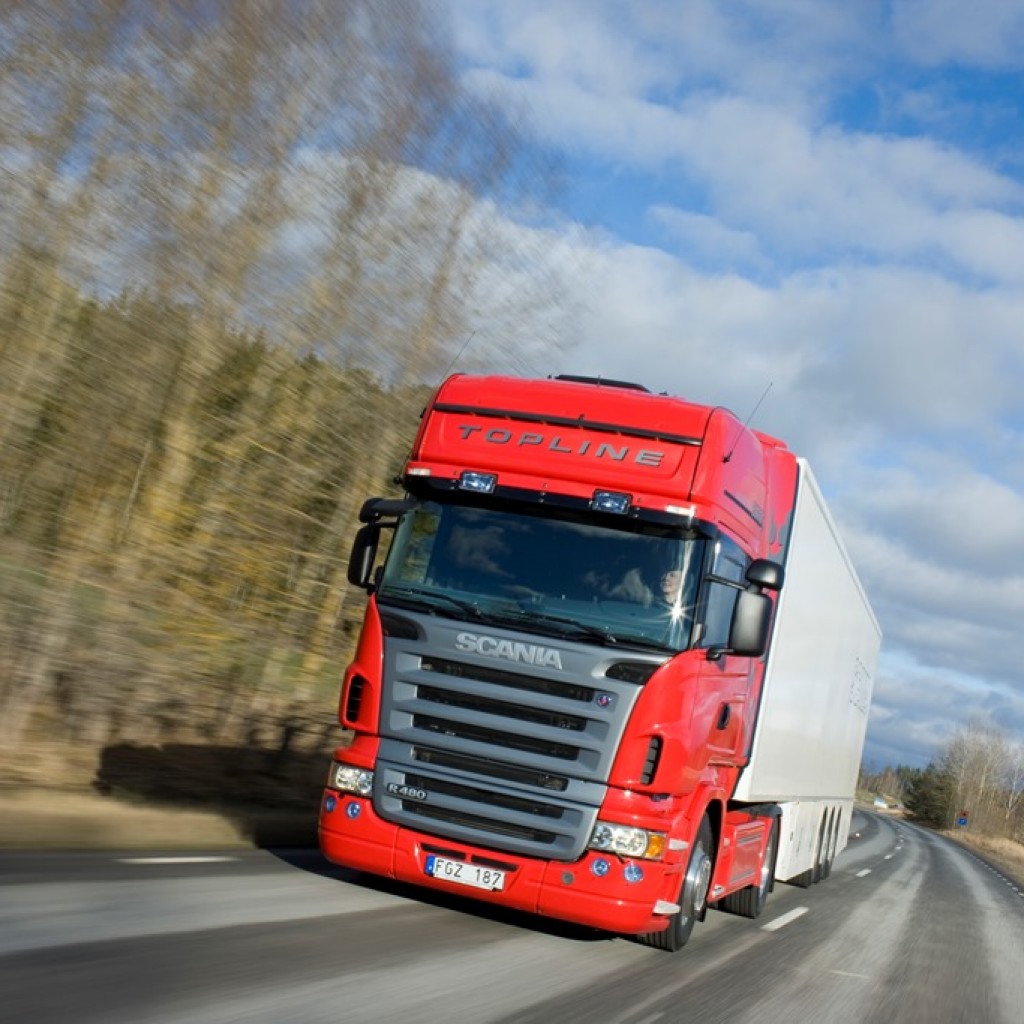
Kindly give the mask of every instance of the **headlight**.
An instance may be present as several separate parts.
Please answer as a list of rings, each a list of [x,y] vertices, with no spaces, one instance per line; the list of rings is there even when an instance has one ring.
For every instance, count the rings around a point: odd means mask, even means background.
[[[665,849],[666,839],[664,834],[639,828],[597,821],[589,843],[589,848],[622,856],[650,859],[660,859]]]
[[[363,769],[335,762],[331,764],[327,784],[328,788],[351,793],[366,797],[371,795],[373,788],[373,772]]]

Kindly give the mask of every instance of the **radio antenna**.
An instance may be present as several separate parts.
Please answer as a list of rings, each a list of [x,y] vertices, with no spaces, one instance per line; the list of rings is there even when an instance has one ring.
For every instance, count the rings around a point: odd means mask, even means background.
[[[452,369],[478,332],[474,328],[458,351],[446,367],[441,377],[442,381],[447,378]]]
[[[727,463],[731,460],[736,445],[742,432],[749,424],[772,388],[774,382],[769,382],[765,390],[743,424],[727,454],[723,458],[723,462]]]

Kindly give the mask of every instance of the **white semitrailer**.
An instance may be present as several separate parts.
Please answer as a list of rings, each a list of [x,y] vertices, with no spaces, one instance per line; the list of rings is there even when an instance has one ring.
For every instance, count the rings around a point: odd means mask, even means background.
[[[803,886],[828,875],[835,855],[846,846],[882,633],[807,462],[798,458],[799,480],[784,584],[780,596],[750,759],[740,776],[733,800],[753,804],[777,803],[782,813],[775,878]]]

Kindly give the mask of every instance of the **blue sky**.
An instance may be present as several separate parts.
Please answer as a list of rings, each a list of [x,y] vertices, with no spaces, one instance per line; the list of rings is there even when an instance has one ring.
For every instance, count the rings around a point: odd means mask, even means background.
[[[465,86],[509,108],[538,148],[551,147],[566,164],[565,190],[537,228],[536,210],[524,229],[545,236],[545,265],[559,280],[572,316],[563,347],[530,364],[535,372],[595,373],[628,379],[747,414],[772,383],[753,425],[782,437],[813,463],[886,633],[866,752],[870,761],[925,764],[956,727],[971,721],[993,723],[1024,743],[1024,6],[1024,0],[629,0],[447,0],[447,13]],[[502,210],[508,232],[516,231],[517,213]]]

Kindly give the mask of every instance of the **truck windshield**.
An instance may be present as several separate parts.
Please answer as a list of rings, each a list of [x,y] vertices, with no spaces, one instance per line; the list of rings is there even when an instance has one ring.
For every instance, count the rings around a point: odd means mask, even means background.
[[[410,608],[454,619],[481,622],[586,642],[674,652],[690,646],[694,609],[705,541],[694,533],[631,521],[618,528],[544,510],[542,514],[428,501],[406,515],[398,527],[376,595],[380,604]]]

